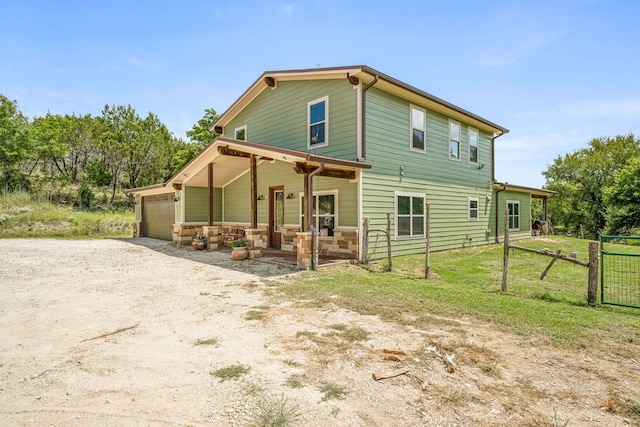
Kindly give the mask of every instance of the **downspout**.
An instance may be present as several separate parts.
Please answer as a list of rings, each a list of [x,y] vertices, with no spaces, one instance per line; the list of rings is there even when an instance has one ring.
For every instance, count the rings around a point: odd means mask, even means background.
[[[492,174],[491,185],[496,182],[495,177],[495,140],[506,133],[504,130],[498,134],[492,137],[491,152],[491,162]],[[495,229],[495,243],[499,243],[499,197],[499,193],[507,189],[503,184],[502,190],[495,191],[496,199],[496,206]]]
[[[312,270],[317,270],[317,265],[316,256],[317,252],[316,248],[317,244],[317,231],[312,223],[313,190],[313,185],[312,183],[313,177],[321,173],[325,168],[324,162],[320,162],[320,166],[306,176],[307,182],[307,192],[308,190],[307,199],[306,214],[308,219],[309,229],[312,233],[312,241],[311,262],[311,266]]]
[[[378,74],[376,74],[371,82],[362,89],[361,94],[361,127],[360,131],[361,135],[361,157],[357,160],[363,162],[366,160],[366,92],[378,82],[379,78]],[[362,222],[362,181],[363,171],[360,171],[359,183],[358,184],[359,188],[358,197],[359,210],[358,221],[359,221],[358,228]],[[358,256],[360,259],[364,256],[362,252],[363,240],[363,235],[361,230],[359,228],[358,251]]]
[[[358,161],[362,161],[366,160],[366,92],[379,81],[379,76],[376,74],[373,81],[363,88],[361,94],[361,157]]]

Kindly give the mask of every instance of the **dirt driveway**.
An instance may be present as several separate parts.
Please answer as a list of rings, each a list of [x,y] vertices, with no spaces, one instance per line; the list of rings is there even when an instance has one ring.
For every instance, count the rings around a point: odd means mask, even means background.
[[[377,317],[356,315],[337,308],[325,310],[300,307],[273,299],[278,283],[294,272],[277,262],[233,262],[221,254],[198,252],[149,239],[60,241],[62,240],[0,240],[0,426],[245,426],[257,420],[256,403],[284,401],[298,414],[295,426],[563,426],[604,426],[633,425],[634,421],[617,414],[605,404],[611,395],[640,401],[640,370],[637,343],[607,354],[553,350],[542,340],[508,335],[490,326],[459,319],[443,319],[440,330],[419,331],[380,321]],[[447,372],[446,356],[454,354],[455,371]],[[375,381],[371,375],[401,374],[396,377]],[[365,330],[368,336],[363,342],[352,336]],[[403,350],[405,354],[384,354],[383,349]]]

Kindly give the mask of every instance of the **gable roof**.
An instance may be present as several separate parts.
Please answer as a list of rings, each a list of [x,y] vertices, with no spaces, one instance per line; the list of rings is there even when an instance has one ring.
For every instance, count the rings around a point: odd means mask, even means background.
[[[464,122],[487,132],[503,134],[510,132],[503,127],[435,96],[387,75],[365,65],[348,66],[292,70],[266,71],[221,115],[219,119],[212,127],[225,126],[241,111],[262,92],[270,87],[277,87],[277,81],[286,81],[328,79],[345,79],[349,78],[352,83],[360,83],[369,84],[377,79],[374,87],[408,100],[413,103],[443,114],[454,119]]]

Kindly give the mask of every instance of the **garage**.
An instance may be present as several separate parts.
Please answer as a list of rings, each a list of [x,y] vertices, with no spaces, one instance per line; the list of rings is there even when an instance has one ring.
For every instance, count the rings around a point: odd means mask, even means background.
[[[158,195],[143,197],[142,220],[145,236],[166,240],[173,240],[172,233],[172,226],[175,221],[174,193],[167,193]]]

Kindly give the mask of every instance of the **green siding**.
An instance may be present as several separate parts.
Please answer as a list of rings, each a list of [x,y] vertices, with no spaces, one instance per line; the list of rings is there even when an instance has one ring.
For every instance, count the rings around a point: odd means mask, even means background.
[[[268,196],[270,187],[283,186],[285,195],[292,193],[294,198],[284,200],[285,225],[299,225],[301,216],[301,194],[304,189],[304,176],[294,172],[291,164],[284,162],[277,162],[273,163],[265,161],[260,163],[257,168],[257,195],[264,195],[266,199],[257,201],[258,215],[258,223],[265,226],[268,222],[269,206]],[[351,183],[345,179],[328,178],[320,176],[313,179],[314,191],[321,191],[338,190],[338,227],[355,227],[357,223],[357,184]],[[250,175],[247,173],[224,188],[225,199],[224,206],[224,222],[246,224],[250,223],[250,211],[251,207],[250,192]]]
[[[498,193],[493,207],[494,210],[497,202],[498,218],[498,228],[500,241],[503,241],[504,233],[504,222],[505,212],[507,209],[507,201],[520,201],[520,226],[518,231],[511,230],[509,234],[510,240],[514,240],[531,237],[531,198],[529,193],[516,192],[510,191],[503,191]]]
[[[363,174],[363,216],[371,218],[371,228],[384,228],[386,224],[386,214],[390,212],[392,219],[392,233],[395,233],[395,191],[423,193],[431,207],[431,249],[442,250],[491,243],[495,240],[493,223],[491,161],[491,135],[479,130],[479,157],[477,165],[468,163],[468,125],[461,121],[460,160],[449,160],[449,119],[434,111],[426,109],[426,152],[410,151],[410,102],[374,88],[367,93],[367,155],[366,162],[374,166]],[[393,254],[400,255],[424,251],[425,243],[423,238],[405,240],[392,237]],[[468,221],[468,197],[478,198],[478,221]]]
[[[355,160],[357,153],[357,92],[349,82],[345,79],[332,80],[278,82],[276,89],[267,88],[249,105],[224,128],[224,136],[234,138],[236,128],[247,125],[247,140],[253,142],[302,151],[308,151],[307,146],[307,103],[325,96],[329,96],[329,146],[312,149],[315,154],[326,155],[346,159]]]
[[[485,132],[479,131],[479,160],[477,165],[468,163],[468,125],[461,121],[460,160],[450,160],[448,153],[448,131],[449,121],[447,117],[427,109],[426,116],[426,152],[410,151],[410,105],[408,101],[374,88],[367,92],[367,118],[366,163],[374,165],[375,174],[398,175],[402,166],[405,179],[421,179],[436,184],[476,187],[490,188],[492,184],[491,164],[491,135]]]
[[[185,222],[208,222],[209,211],[208,208],[208,187],[203,187],[185,186],[184,190],[185,204]],[[214,196],[213,205],[214,221],[222,221],[222,188],[214,188]]]
[[[363,191],[365,195],[363,205],[363,215],[371,219],[371,228],[386,228],[386,213],[391,214],[392,239],[392,247],[394,255],[402,255],[425,251],[425,242],[423,238],[395,238],[395,191],[424,194],[431,211],[430,224],[431,250],[443,250],[490,243],[494,241],[492,224],[491,189],[479,187],[465,187],[451,184],[447,185],[416,179],[401,179],[392,176],[367,173],[363,179]],[[478,221],[468,221],[468,197],[478,198]]]

